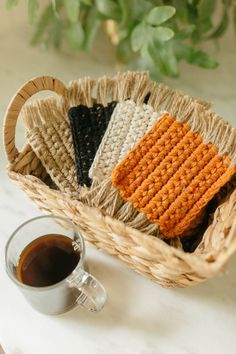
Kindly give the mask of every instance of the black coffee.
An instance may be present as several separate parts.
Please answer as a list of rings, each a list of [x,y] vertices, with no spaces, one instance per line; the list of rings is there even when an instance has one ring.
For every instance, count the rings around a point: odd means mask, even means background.
[[[80,252],[75,250],[72,244],[73,240],[68,237],[56,234],[49,234],[40,237],[31,242],[23,251],[20,257],[17,272],[17,276],[20,281],[25,284],[37,287],[49,286],[58,282],[66,278],[74,270],[78,263],[80,258]]]

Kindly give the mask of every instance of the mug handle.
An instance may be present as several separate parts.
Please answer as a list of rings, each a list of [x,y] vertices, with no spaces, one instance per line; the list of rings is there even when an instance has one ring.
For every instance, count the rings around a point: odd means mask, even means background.
[[[80,269],[74,271],[67,279],[68,284],[70,288],[75,288],[80,292],[76,300],[77,304],[83,307],[92,312],[97,312],[101,310],[104,306],[107,299],[106,291],[102,284],[93,276],[84,270],[85,269],[80,268]]]

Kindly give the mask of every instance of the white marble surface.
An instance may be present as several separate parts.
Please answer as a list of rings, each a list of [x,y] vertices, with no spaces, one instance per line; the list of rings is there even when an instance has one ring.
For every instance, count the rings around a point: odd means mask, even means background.
[[[107,305],[101,313],[94,315],[78,308],[67,314],[55,317],[44,316],[31,309],[23,297],[6,276],[4,268],[4,246],[11,232],[21,223],[27,219],[40,214],[38,210],[19,189],[5,176],[6,162],[1,143],[0,172],[0,287],[0,343],[7,354],[73,354],[77,353],[96,354],[209,354],[236,353],[235,329],[236,325],[236,257],[233,258],[224,274],[205,283],[192,288],[167,290],[141,277],[125,267],[118,261],[92,248],[88,248],[88,259],[92,273],[102,281],[107,289],[109,297]],[[52,74],[67,82],[72,79],[88,74],[94,76],[114,72],[112,51],[106,41],[100,41],[94,54],[90,57],[84,54],[71,57],[67,53],[44,52],[38,49],[27,47],[31,29],[25,24],[24,12],[25,2],[10,14],[6,14],[2,0],[0,6],[0,120],[2,125],[3,114],[12,95],[20,85],[33,76],[44,74]],[[221,52],[217,54],[221,65],[216,71],[206,71],[188,66],[183,66],[184,73],[179,81],[168,80],[169,84],[213,102],[214,109],[236,126],[235,112],[236,108],[235,85],[236,73],[235,66],[236,52],[234,34],[229,34],[222,44]],[[25,141],[23,128],[18,126],[18,143]]]

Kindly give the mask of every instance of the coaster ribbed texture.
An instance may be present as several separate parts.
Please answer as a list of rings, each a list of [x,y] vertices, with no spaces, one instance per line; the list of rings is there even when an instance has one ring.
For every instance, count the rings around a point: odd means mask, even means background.
[[[113,168],[118,162],[122,160],[125,156],[134,146],[150,128],[159,115],[155,112],[151,106],[146,104],[138,105],[130,100],[128,100],[117,104],[112,116],[106,132],[99,147],[89,173],[90,177],[95,179],[101,181],[105,178],[110,176]]]
[[[35,106],[28,110],[36,122],[28,129],[27,134],[28,142],[55,184],[61,191],[73,196],[78,197],[79,191],[76,175],[76,169],[73,151],[70,147],[72,147],[72,138],[68,122],[64,120],[58,115],[55,118],[53,110],[49,114],[50,119],[48,119],[47,123],[43,122],[41,117]],[[47,105],[44,106],[45,116],[47,116]]]
[[[131,202],[136,209],[146,214],[149,220],[159,225],[162,233],[168,237],[174,237],[183,233],[206,205],[220,189],[223,185],[229,181],[235,171],[235,167],[230,167],[231,159],[227,156],[219,156],[217,147],[211,143],[205,144],[199,134],[191,131],[188,125],[180,122],[166,113],[141,140],[138,144],[114,170],[112,174],[112,183],[120,192],[122,198]]]
[[[97,150],[101,142],[103,136],[106,130],[111,116],[114,109],[116,105],[116,102],[111,102],[105,107],[100,104],[94,104],[91,108],[84,105],[80,105],[76,107],[72,107],[68,112],[72,134],[76,163],[77,175],[78,183],[81,185],[91,186],[91,180],[88,175],[89,170],[93,161]]]

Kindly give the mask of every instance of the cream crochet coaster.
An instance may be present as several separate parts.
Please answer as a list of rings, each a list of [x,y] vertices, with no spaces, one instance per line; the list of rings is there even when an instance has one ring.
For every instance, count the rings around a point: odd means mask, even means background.
[[[152,107],[146,104],[138,105],[130,100],[118,103],[113,113],[105,134],[95,156],[95,158],[89,172],[89,177],[101,182],[101,181],[110,176],[115,165],[123,159],[126,155],[152,126],[160,114],[156,113]]]

